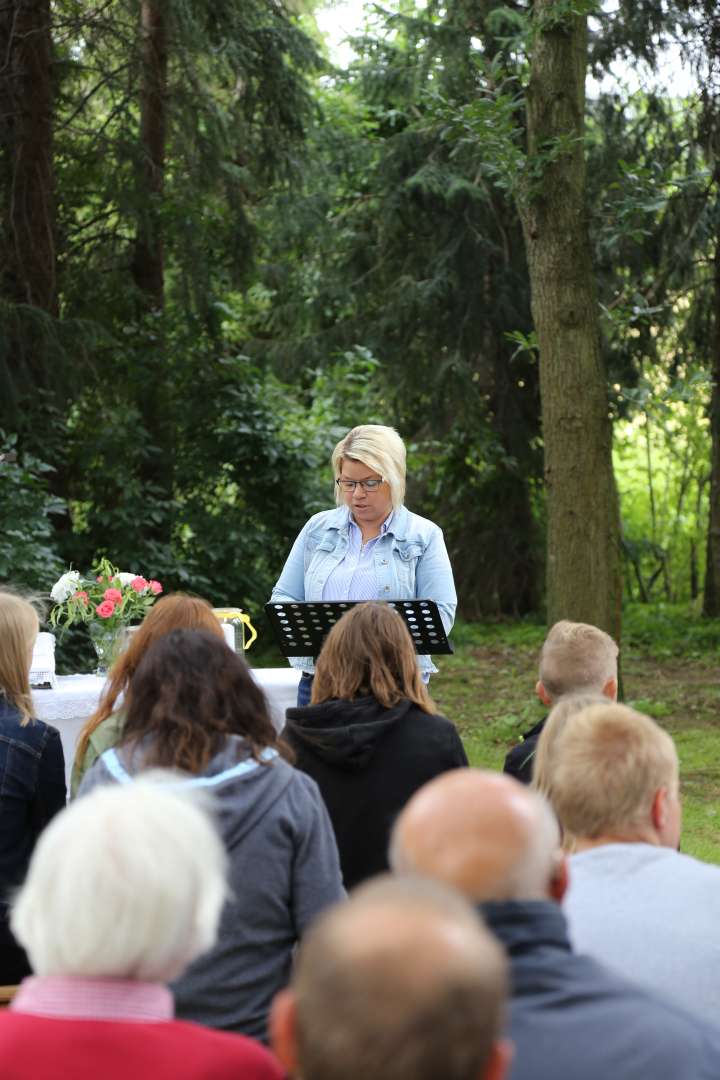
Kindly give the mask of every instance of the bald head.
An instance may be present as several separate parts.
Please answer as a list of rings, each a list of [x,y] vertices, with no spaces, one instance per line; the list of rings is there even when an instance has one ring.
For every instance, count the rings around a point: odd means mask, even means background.
[[[321,917],[303,940],[289,993],[280,997],[273,1010],[273,1044],[284,1065],[306,1080],[349,1080],[371,1077],[375,1080],[432,1080],[441,1075],[448,1080],[471,1080],[502,1075],[503,1049],[499,1041],[507,989],[506,963],[501,949],[466,901],[452,891],[432,881],[384,877],[356,890],[348,901]],[[288,1011],[290,1015],[292,1052],[287,1052]]]
[[[392,837],[390,857],[395,872],[420,874],[451,885],[473,901],[546,899],[557,894],[555,885],[561,862],[559,851],[559,831],[553,812],[541,796],[506,775],[472,769],[460,769],[442,775],[426,785],[415,794],[398,818]]]

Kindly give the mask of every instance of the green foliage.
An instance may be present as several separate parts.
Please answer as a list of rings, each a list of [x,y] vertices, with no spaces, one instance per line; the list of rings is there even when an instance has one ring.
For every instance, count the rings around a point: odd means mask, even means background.
[[[502,617],[490,618],[475,622],[469,622],[463,619],[457,620],[453,628],[452,637],[452,644],[470,649],[485,646],[491,646],[500,642],[509,647],[516,648],[526,648],[539,650],[544,640],[547,630],[544,620],[538,614],[518,619]]]
[[[506,339],[517,346],[512,359],[523,353],[527,353],[536,358],[539,353],[539,347],[537,339],[537,333],[533,330],[530,334],[525,334],[518,330],[506,332]]]
[[[56,577],[62,565],[57,550],[53,527],[53,518],[64,513],[64,503],[49,493],[48,479],[53,470],[52,466],[28,453],[18,452],[16,435],[7,435],[0,431],[0,581],[35,590],[44,580]]]
[[[35,331],[56,346],[53,383],[31,370],[15,397],[24,407],[23,445],[50,444],[60,467],[50,480],[69,506],[72,528],[58,538],[64,565],[88,565],[100,555],[125,565],[141,565],[173,586],[186,585],[224,600],[237,593],[258,603],[279,563],[286,540],[317,493],[301,479],[303,454],[313,440],[296,435],[287,405],[295,392],[273,382],[269,372],[234,361],[244,334],[232,312],[233,297],[252,280],[256,238],[253,209],[271,183],[287,185],[299,174],[303,139],[316,114],[307,78],[323,64],[315,45],[283,5],[257,0],[163,5],[167,25],[166,158],[162,187],[148,196],[140,134],[143,40],[137,5],[118,0],[96,7],[63,0],[52,8],[57,98],[55,155],[62,320],[54,321],[33,312]],[[163,313],[146,315],[131,270],[137,230],[150,227],[163,233],[166,305]],[[37,561],[31,581],[49,586],[60,568]],[[301,498],[279,499],[278,474],[284,474]],[[223,322],[232,323],[233,343],[223,331]]]
[[[583,18],[600,13],[602,9],[601,0],[556,0],[551,4],[545,5],[534,12],[534,29],[536,33],[551,33],[557,31],[563,32],[567,30],[569,21],[573,19]]]
[[[267,598],[296,534],[309,515],[332,504],[333,489],[328,462],[333,446],[356,420],[358,411],[369,421],[376,417],[374,378],[378,363],[365,349],[349,350],[329,367],[311,375],[307,391],[300,392],[244,354],[217,352],[211,341],[189,342],[177,339],[173,348],[173,379],[165,405],[175,431],[172,498],[166,499],[143,479],[142,465],[153,450],[152,433],[143,431],[139,415],[126,400],[132,388],[122,383],[79,399],[71,423],[70,461],[75,481],[70,504],[74,528],[65,546],[67,562],[86,566],[100,553],[121,566],[142,566],[146,574],[160,579],[166,590],[184,588],[206,596],[215,604],[236,604],[256,615]],[[170,537],[168,544],[147,535],[154,524]],[[94,487],[91,499],[81,478],[92,474]],[[198,372],[202,372],[202,393],[198,393]]]
[[[523,93],[515,78],[499,70],[499,80],[488,80],[484,86],[481,80],[477,95],[467,103],[448,100],[440,95],[434,95],[431,101],[433,119],[442,125],[440,135],[443,141],[451,146],[450,160],[463,159],[474,168],[475,182],[482,176],[499,189],[514,194],[522,184],[527,162],[523,146],[524,135],[520,121],[525,106]],[[479,74],[484,70],[479,64]]]
[[[253,262],[255,235],[249,209],[270,181],[289,178],[299,167],[299,148],[314,112],[306,78],[322,64],[315,46],[279,4],[265,4],[263,0],[179,3],[164,7],[168,22],[167,159],[161,203],[150,206],[140,180],[143,148],[139,136],[139,90],[141,74],[141,37],[135,6],[121,0],[87,11],[65,1],[56,9],[57,34],[63,55],[61,94],[70,116],[59,126],[56,155],[60,187],[59,217],[66,250],[73,258],[72,273],[63,280],[63,293],[71,310],[118,326],[134,316],[137,298],[130,273],[130,250],[139,220],[157,220],[163,233],[168,291],[178,323],[193,314],[212,323],[212,302],[227,286],[246,284]]]
[[[679,369],[673,382],[659,368],[653,368],[632,388],[621,392],[628,418],[615,422],[615,470],[620,496],[627,567],[626,593],[647,602],[661,590],[666,600],[696,599],[701,587],[701,566],[707,523],[708,462],[710,449],[709,421],[706,415],[710,389],[705,372]]]
[[[539,473],[536,358],[514,352],[505,330],[531,333],[526,269],[519,220],[499,181],[515,169],[523,136],[517,120],[522,103],[517,80],[483,57],[467,33],[468,18],[478,33],[485,23],[457,4],[442,18],[433,9],[386,14],[386,33],[357,41],[361,59],[346,73],[323,85],[320,101],[329,123],[312,134],[312,170],[307,173],[301,199],[290,200],[283,191],[268,209],[268,234],[277,245],[268,249],[263,282],[272,293],[272,314],[257,325],[250,353],[271,359],[277,370],[305,381],[307,370],[324,367],[329,357],[360,342],[379,359],[380,420],[396,424],[411,445],[408,499],[413,508],[442,521],[459,576],[465,611],[525,611],[537,604],[537,543],[531,508],[532,492]],[[505,82],[494,92],[490,82],[501,73]]]
[[[670,372],[679,364],[693,367],[700,318],[705,323],[709,289],[707,265],[716,231],[713,191],[700,141],[687,136],[700,128],[699,110],[691,103],[679,107],[655,95],[636,94],[625,102],[610,94],[592,104],[588,143],[588,169],[600,294],[610,366],[625,388],[633,386],[633,375],[649,360],[655,364],[663,354]]]
[[[697,38],[697,0],[624,0],[612,8],[602,5],[596,16],[590,20],[590,71],[598,80],[605,75],[614,61],[625,61],[655,71],[665,49],[678,41],[685,41],[688,46]],[[706,0],[711,6],[715,0]]]
[[[297,20],[283,4],[233,0],[164,5],[169,27],[167,159],[162,193],[149,198],[142,182],[139,97],[142,52],[136,5],[120,0],[96,6],[60,0],[53,7],[60,320],[0,300],[0,399],[27,455],[9,483],[3,560],[30,584],[50,584],[62,565],[88,565],[97,555],[147,569],[170,587],[186,587],[258,612],[300,524],[333,497],[327,459],[336,440],[357,422],[395,423],[409,442],[409,500],[444,526],[466,614],[538,611],[541,604],[543,506],[538,364],[522,235],[513,199],[541,191],[546,168],[578,147],[574,141],[552,141],[527,160],[524,114],[531,32],[527,7],[492,2],[373,9],[349,71],[333,73],[320,57],[309,11]],[[618,91],[589,103],[586,148],[595,251],[628,559],[627,592],[685,598],[698,589],[707,491],[707,342],[714,315],[710,274],[720,203],[711,169],[709,114],[659,95]],[[620,56],[653,62],[664,37],[696,32],[689,4],[637,0],[591,18],[592,63],[599,72]],[[161,230],[165,257],[165,307],[162,315],[144,315],[130,269],[137,228],[148,221]],[[553,6],[552,19],[587,14],[589,5],[572,0]],[[20,358],[9,347],[20,335],[30,344]],[[650,432],[651,502],[645,435]]]
[[[686,603],[671,604],[660,602],[652,605],[631,604],[625,605],[623,621],[623,648],[654,656],[662,660],[708,658],[717,652],[720,647],[720,619],[701,619],[695,610]]]

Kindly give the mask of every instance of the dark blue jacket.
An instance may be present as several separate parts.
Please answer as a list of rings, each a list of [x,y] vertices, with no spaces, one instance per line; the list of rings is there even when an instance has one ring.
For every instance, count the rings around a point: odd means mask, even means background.
[[[12,890],[24,881],[32,851],[40,832],[58,810],[65,806],[66,794],[64,757],[59,731],[37,719],[22,727],[20,712],[0,693],[0,946],[13,947],[7,923],[7,901]]]
[[[595,960],[572,952],[562,909],[552,901],[486,903],[479,907],[486,921],[506,949],[511,965],[511,997],[509,1034],[516,1047],[510,1080],[707,1080],[720,1078],[720,1034],[662,999],[610,972]]]

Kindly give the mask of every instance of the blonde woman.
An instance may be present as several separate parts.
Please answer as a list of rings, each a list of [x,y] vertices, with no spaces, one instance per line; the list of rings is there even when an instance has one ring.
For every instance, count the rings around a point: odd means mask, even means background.
[[[59,731],[41,721],[33,719],[29,675],[33,648],[39,627],[38,615],[32,605],[17,594],[0,590],[0,984],[13,985],[30,972],[25,952],[15,941],[9,929],[8,903],[12,892],[24,879],[35,844],[42,829],[65,804],[66,796],[64,759]]]
[[[453,723],[438,714],[418,669],[412,639],[400,616],[388,605],[370,602],[351,608],[330,631],[317,662],[310,707],[288,709],[284,737],[296,753],[295,765],[317,782],[333,824],[346,888],[388,868],[387,853],[391,828],[399,811],[418,788],[440,773],[469,764],[462,743]]]
[[[456,596],[452,572],[441,529],[432,522],[409,511],[404,505],[406,469],[406,450],[400,435],[391,427],[369,424],[355,427],[337,444],[331,457],[337,508],[314,515],[299,533],[272,594],[271,601],[357,601],[403,599],[431,599],[437,603],[447,633],[455,620]],[[291,664],[302,671],[297,705],[306,705],[310,700],[313,672],[313,658],[291,658]],[[416,658],[425,682],[436,669],[429,655],[420,655]]]

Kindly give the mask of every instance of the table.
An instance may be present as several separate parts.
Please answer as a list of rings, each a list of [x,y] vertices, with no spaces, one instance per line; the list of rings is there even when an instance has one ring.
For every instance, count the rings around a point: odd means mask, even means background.
[[[92,675],[57,676],[54,690],[33,689],[32,693],[35,716],[55,726],[60,732],[65,758],[68,789],[77,738],[88,717],[95,711],[105,682],[103,678]],[[300,672],[292,668],[251,668],[251,673],[268,698],[273,724],[279,732],[284,727],[286,709],[295,705]]]

